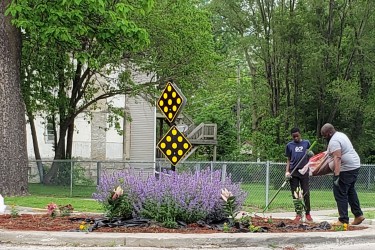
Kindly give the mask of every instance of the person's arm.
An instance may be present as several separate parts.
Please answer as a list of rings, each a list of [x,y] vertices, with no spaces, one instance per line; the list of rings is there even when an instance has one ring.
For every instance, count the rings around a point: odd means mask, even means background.
[[[286,171],[285,170],[287,176],[287,173],[289,173],[290,167],[290,161],[289,157],[287,158]]]
[[[288,156],[287,160],[286,169],[285,176],[285,180],[288,181],[292,178],[291,175],[290,171],[289,173],[290,167],[289,169],[290,165],[290,159]]]
[[[342,157],[341,149],[337,150],[332,153],[334,165],[333,172],[334,170],[334,176],[339,176],[341,168],[341,155]]]
[[[285,173],[285,177],[289,177],[290,175],[290,157],[291,157],[290,153],[288,149],[288,144],[285,149],[285,156],[287,157],[287,161]]]

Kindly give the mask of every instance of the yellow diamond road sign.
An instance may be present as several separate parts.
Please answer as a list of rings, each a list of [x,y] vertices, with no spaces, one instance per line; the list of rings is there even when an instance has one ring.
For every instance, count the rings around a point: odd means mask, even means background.
[[[165,136],[160,140],[157,146],[169,161],[175,166],[179,161],[183,159],[188,152],[192,147],[191,143],[187,140],[184,136],[176,127],[177,126],[172,126]]]
[[[169,82],[168,82],[162,94],[157,103],[157,105],[161,111],[165,116],[170,123],[174,122],[178,115],[181,110],[186,103],[186,99],[183,95],[181,91],[173,84]]]

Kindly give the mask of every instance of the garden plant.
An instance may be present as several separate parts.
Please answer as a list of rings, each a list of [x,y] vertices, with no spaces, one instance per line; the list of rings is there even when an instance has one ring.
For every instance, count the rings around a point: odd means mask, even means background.
[[[178,223],[195,223],[202,220],[207,222],[211,222],[224,220],[233,215],[234,211],[241,209],[247,194],[241,189],[239,184],[232,183],[229,177],[222,180],[220,171],[204,171],[193,173],[189,173],[163,172],[159,178],[153,176],[146,178],[140,175],[132,174],[128,171],[122,171],[109,174],[104,174],[93,197],[102,204],[106,214],[111,218],[116,217],[135,218],[140,217],[154,220],[161,223],[166,227],[174,228],[178,227]],[[232,198],[229,199],[231,203],[230,209],[225,205],[227,201],[222,199],[222,189],[229,190]]]

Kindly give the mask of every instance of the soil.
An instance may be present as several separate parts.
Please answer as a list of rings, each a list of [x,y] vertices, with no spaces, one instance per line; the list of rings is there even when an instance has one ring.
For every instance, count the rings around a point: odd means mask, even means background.
[[[32,215],[28,214],[22,214],[17,217],[13,217],[10,215],[0,215],[0,229],[16,230],[21,231],[84,231],[94,224],[95,218],[97,219],[98,215],[83,215],[60,217],[53,218],[45,214]],[[196,223],[183,226],[177,229],[166,228],[156,223],[148,223],[131,227],[110,225],[94,228],[94,232],[129,233],[173,233],[200,234],[223,233],[222,227],[213,225],[208,225],[203,223],[199,224]],[[261,232],[270,233],[291,233],[312,231],[325,232],[331,232],[335,230],[334,228],[327,228],[327,222],[323,228],[321,223],[310,222],[306,223],[295,222],[289,219],[282,219],[272,218],[272,221],[258,216],[251,217],[252,225],[259,228]],[[232,233],[241,232],[250,232],[249,227],[240,225],[240,227],[233,227],[228,230]],[[348,231],[361,230],[368,228],[363,226],[348,226]],[[84,222],[85,220],[87,228],[79,228]]]

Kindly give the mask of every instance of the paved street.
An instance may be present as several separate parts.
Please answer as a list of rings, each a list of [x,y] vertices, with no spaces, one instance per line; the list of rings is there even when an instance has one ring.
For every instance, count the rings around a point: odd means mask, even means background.
[[[295,249],[302,250],[322,250],[320,249],[329,250],[351,250],[355,249],[360,250],[371,250],[375,249],[375,243],[356,244],[354,243],[355,244],[350,244],[340,245],[336,244],[322,245],[309,246],[305,248],[297,248]]]
[[[328,250],[351,250],[355,249],[366,250],[371,250],[375,249],[375,243],[368,243],[364,244],[348,244],[344,245],[332,244],[325,245],[317,244],[319,245],[291,246],[285,246],[253,247],[249,247],[227,248],[173,248],[173,250],[272,250],[321,250],[321,249]],[[53,247],[54,250],[168,250],[168,248],[137,247]],[[8,244],[4,245],[0,244],[0,248],[3,250],[49,250],[52,248],[49,246],[29,246],[19,245],[13,246]]]
[[[162,248],[140,247],[53,247],[53,250],[168,250],[168,248]],[[255,248],[249,247],[240,247],[238,248],[173,248],[173,250],[228,250],[262,250],[279,249],[277,248],[273,248],[253,247]],[[0,248],[3,250],[49,250],[52,248],[49,246],[23,246],[1,245],[0,243]]]

